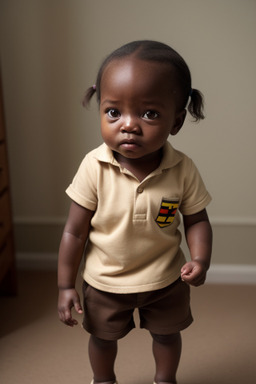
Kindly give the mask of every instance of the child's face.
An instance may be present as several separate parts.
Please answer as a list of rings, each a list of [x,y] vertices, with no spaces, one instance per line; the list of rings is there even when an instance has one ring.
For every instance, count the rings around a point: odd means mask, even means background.
[[[152,154],[159,155],[159,151],[163,146],[170,134],[176,134],[183,124],[186,114],[185,110],[177,111],[175,99],[177,92],[173,79],[173,75],[170,70],[166,65],[157,63],[144,61],[130,57],[130,58],[116,60],[111,62],[104,71],[101,82],[101,98],[100,103],[101,129],[102,137],[105,142],[112,150],[129,159],[139,159]]]

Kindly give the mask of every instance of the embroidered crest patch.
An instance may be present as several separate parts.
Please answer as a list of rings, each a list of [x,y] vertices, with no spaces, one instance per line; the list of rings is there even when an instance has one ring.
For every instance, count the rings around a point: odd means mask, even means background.
[[[161,206],[157,217],[155,220],[159,227],[165,227],[171,225],[174,220],[175,215],[178,208],[179,202],[165,199],[162,199]]]

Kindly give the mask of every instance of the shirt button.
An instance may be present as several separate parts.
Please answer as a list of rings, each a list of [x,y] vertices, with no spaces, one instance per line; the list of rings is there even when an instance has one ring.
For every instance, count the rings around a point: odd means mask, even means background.
[[[139,193],[143,193],[144,189],[142,187],[138,187],[137,192]]]

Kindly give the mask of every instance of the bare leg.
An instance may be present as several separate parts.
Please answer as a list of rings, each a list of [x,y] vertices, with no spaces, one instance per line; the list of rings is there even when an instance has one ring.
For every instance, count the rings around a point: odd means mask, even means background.
[[[89,354],[91,365],[94,375],[94,382],[95,384],[99,383],[104,384],[111,384],[115,383],[116,379],[114,371],[114,365],[117,353],[117,341],[109,341],[100,339],[91,335],[89,343]]]
[[[181,351],[181,337],[180,332],[176,334],[168,335],[160,335],[152,334],[153,340],[153,354],[155,359],[156,367],[155,382],[158,384],[176,384],[176,374],[178,367],[180,359]]]

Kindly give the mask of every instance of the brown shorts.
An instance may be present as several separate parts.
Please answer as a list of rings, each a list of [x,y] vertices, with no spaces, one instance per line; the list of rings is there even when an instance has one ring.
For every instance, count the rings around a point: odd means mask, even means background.
[[[84,282],[83,286],[84,302],[84,317],[83,326],[85,330],[97,337],[107,340],[117,340],[125,336],[131,330],[135,327],[133,315],[135,308],[138,308],[140,319],[140,327],[148,330],[153,333],[161,335],[166,335],[176,333],[186,328],[191,324],[193,320],[190,309],[190,287],[179,279],[167,287],[159,290],[141,293],[125,294],[117,294],[101,291],[94,288]]]

